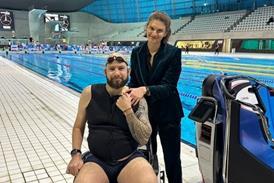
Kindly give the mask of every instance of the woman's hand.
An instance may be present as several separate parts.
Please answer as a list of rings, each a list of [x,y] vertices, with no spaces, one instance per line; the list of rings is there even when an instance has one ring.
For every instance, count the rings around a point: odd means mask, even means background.
[[[136,105],[144,96],[146,93],[146,87],[143,86],[141,87],[128,89],[130,90],[128,92],[131,98],[131,101],[132,105]]]

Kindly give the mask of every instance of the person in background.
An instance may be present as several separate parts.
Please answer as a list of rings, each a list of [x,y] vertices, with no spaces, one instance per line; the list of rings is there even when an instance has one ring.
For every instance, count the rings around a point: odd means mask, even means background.
[[[171,33],[170,23],[171,24],[170,17],[164,13],[156,11],[150,15],[145,27],[145,36],[147,37],[147,41],[143,44],[133,49],[131,55],[131,72],[129,86],[130,87],[129,92],[133,105],[137,104],[144,96],[148,103],[149,119],[152,126],[152,134],[151,138],[152,148],[155,158],[157,151],[157,145],[156,136],[159,134],[163,151],[166,171],[169,183],[182,183],[182,173],[180,155],[181,133],[180,122],[182,117],[184,116],[181,102],[177,88],[177,85],[181,71],[181,51],[180,49],[170,45],[167,42]]]
[[[270,25],[271,22],[274,22],[274,19],[272,15],[266,23],[266,25]]]
[[[185,54],[189,54],[189,46],[187,44],[185,47]]]
[[[220,47],[218,43],[217,43],[215,47],[215,55],[219,55],[219,47]]]
[[[156,183],[157,179],[152,167],[144,157],[142,153],[137,150],[138,145],[143,145],[147,143],[152,132],[150,123],[148,118],[147,105],[145,99],[139,100],[138,105],[132,107],[131,102],[131,98],[128,93],[125,93],[125,86],[128,80],[130,71],[128,67],[128,64],[122,54],[114,53],[108,57],[106,65],[105,72],[107,83],[91,85],[85,88],[81,95],[77,115],[73,129],[72,138],[72,143],[71,160],[68,165],[67,169],[67,173],[74,175],[76,183],[125,183]],[[90,152],[84,156],[84,163],[81,156],[81,145],[83,140],[83,136],[86,123],[88,124],[89,134],[87,139]]]

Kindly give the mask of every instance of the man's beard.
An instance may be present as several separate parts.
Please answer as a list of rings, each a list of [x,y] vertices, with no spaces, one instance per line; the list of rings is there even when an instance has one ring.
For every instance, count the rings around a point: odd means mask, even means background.
[[[109,80],[106,76],[107,82],[107,84],[111,87],[115,89],[117,89],[121,88],[127,84],[125,83],[127,83],[129,78],[128,77],[125,79],[123,80],[122,78],[120,82],[115,81],[115,79],[111,79]]]

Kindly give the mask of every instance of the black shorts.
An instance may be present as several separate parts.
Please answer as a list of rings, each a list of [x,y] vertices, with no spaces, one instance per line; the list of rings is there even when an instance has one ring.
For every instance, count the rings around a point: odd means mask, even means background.
[[[143,157],[144,159],[144,154],[141,152],[137,150],[136,150],[126,159],[125,160],[108,163],[103,161],[96,157],[91,153],[90,152],[86,154],[83,158],[84,163],[91,162],[93,162],[99,165],[105,172],[108,177],[110,183],[117,183],[117,179],[119,174],[124,167],[132,160],[138,157]]]

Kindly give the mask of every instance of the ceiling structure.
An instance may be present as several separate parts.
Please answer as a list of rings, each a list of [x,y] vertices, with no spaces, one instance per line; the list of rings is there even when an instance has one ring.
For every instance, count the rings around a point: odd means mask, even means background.
[[[274,5],[274,0],[93,0],[93,2],[80,10],[97,16],[100,18],[110,22],[120,23],[131,22],[141,22],[146,21],[150,14],[154,11],[163,11],[167,13],[171,18],[178,18],[180,17],[214,13],[226,11],[247,10],[251,11],[258,7],[265,6]]]
[[[136,22],[146,21],[151,12],[156,11],[164,11],[172,18],[177,18],[185,16],[189,16],[227,11],[239,10],[244,9],[249,10],[253,10],[258,7],[272,5],[274,5],[274,0],[0,0],[0,9],[21,10],[44,9],[50,12],[67,12],[80,11],[92,14],[106,21],[117,23]]]
[[[32,9],[45,9],[51,12],[68,12],[77,11],[82,8],[94,1],[92,0],[0,0],[0,9],[5,9],[22,10],[26,10],[28,11]]]

